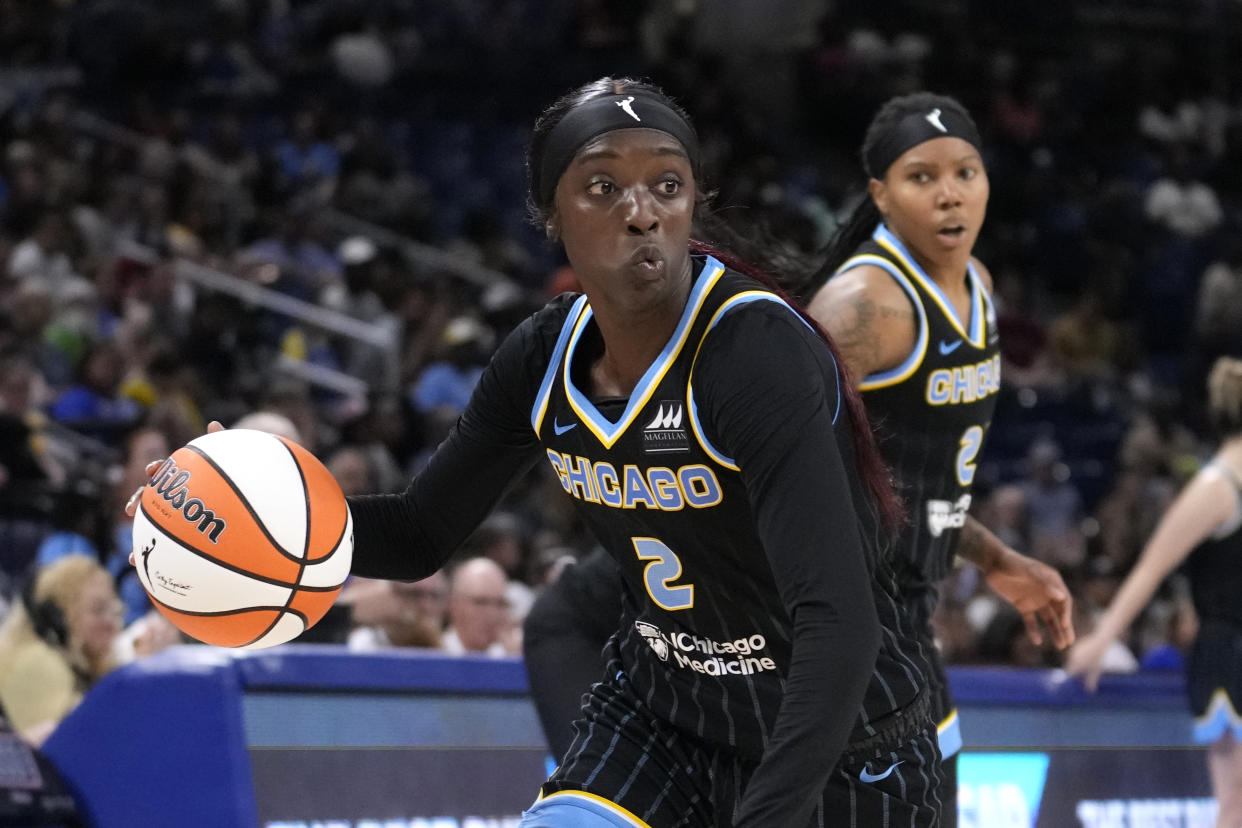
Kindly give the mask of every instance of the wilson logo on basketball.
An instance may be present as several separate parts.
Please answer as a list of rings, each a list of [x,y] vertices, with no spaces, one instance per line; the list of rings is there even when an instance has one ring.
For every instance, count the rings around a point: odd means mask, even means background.
[[[197,530],[206,536],[214,545],[227,527],[226,522],[205,506],[200,499],[190,496],[187,486],[191,478],[191,472],[180,468],[170,459],[166,459],[150,480],[147,485],[152,488],[188,521],[197,524]]]

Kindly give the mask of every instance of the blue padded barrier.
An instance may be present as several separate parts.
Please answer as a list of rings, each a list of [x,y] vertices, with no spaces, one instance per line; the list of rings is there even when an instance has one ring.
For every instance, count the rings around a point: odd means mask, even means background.
[[[363,655],[330,645],[288,645],[264,651],[237,651],[195,646],[178,647],[116,671],[100,682],[48,740],[45,751],[80,795],[96,826],[135,828],[463,828],[470,826],[509,828],[532,802],[546,771],[547,754],[519,659],[456,658],[414,649]],[[1168,673],[1105,677],[1097,694],[1089,694],[1059,671],[958,666],[949,670],[965,742],[961,768],[961,825],[1088,825],[1091,813],[1105,819],[1116,808],[1183,808],[1188,826],[1211,815],[1200,749],[1192,746],[1182,678]]]

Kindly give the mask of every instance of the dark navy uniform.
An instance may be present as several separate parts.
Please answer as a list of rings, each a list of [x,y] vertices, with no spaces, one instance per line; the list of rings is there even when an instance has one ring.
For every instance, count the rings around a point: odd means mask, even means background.
[[[1232,484],[1237,495],[1237,503],[1232,517],[1190,552],[1184,567],[1190,581],[1192,598],[1199,621],[1199,628],[1187,665],[1187,682],[1190,705],[1194,717],[1194,737],[1199,744],[1215,742],[1231,730],[1235,739],[1242,739],[1242,633],[1242,568],[1238,565],[1242,557],[1242,482],[1235,471],[1223,463],[1217,461],[1211,465]]]
[[[441,550],[465,534],[491,503],[435,504],[445,491],[461,491],[463,468],[471,471],[470,486],[495,498],[533,456],[547,462],[599,542],[619,564],[622,592],[620,629],[609,643],[604,679],[591,689],[567,757],[543,789],[543,798],[586,797],[632,824],[657,826],[938,824],[939,757],[924,674],[890,569],[876,562],[881,535],[870,499],[854,474],[851,424],[831,354],[813,330],[774,294],[710,258],[695,257],[697,272],[682,320],[663,351],[627,399],[592,398],[588,370],[603,348],[587,297],[561,297],[522,326],[497,352],[457,429],[402,498],[351,498],[356,530],[354,572],[375,577],[418,577],[447,553],[409,561],[409,548]],[[852,646],[852,622],[875,612],[882,624],[880,650],[873,668],[874,638]],[[866,683],[864,709],[832,699]],[[870,566],[859,569],[859,550]]]
[[[960,321],[953,306],[897,238],[882,223],[867,242],[837,270],[838,274],[862,265],[873,265],[888,272],[908,296],[916,318],[916,346],[900,366],[865,377],[859,384],[869,416],[876,427],[881,453],[893,471],[911,519],[897,546],[896,566],[902,594],[909,605],[934,668],[934,712],[940,729],[942,754],[951,758],[962,745],[946,677],[932,640],[930,617],[937,601],[937,583],[951,571],[961,528],[969,509],[976,462],[988,432],[1000,384],[1000,358],[994,305],[972,264],[964,275],[972,294],[970,318]]]

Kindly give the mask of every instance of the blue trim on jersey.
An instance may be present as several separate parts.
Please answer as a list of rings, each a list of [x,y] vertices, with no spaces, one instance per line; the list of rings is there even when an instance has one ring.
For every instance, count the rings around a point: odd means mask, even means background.
[[[986,347],[985,332],[983,322],[982,296],[985,292],[982,287],[981,280],[969,262],[967,272],[971,282],[971,316],[969,333],[964,329],[955,308],[937,284],[926,273],[897,237],[881,222],[873,234],[873,240],[894,255],[924,287],[941,307],[949,321],[966,340],[976,348]]]
[[[711,459],[718,464],[734,471],[740,471],[740,468],[733,459],[726,456],[714,447],[706,437],[701,426],[697,410],[697,401],[695,400],[692,387],[688,387],[687,398],[691,429],[700,446]]]
[[[964,747],[960,729],[960,724],[957,710],[953,709],[949,715],[938,727],[937,733],[940,751],[943,759],[951,758]]]
[[[541,427],[546,411],[557,369],[565,352],[574,323],[587,301],[587,297],[583,294],[573,304],[559,335],[551,358],[537,394],[532,410],[531,424],[536,436],[540,435]]]
[[[536,801],[522,816],[518,828],[610,828],[651,828],[646,823],[622,807],[603,798],[586,792],[566,790],[551,794]]]
[[[1213,693],[1207,709],[1204,714],[1195,718],[1192,731],[1193,740],[1198,744],[1209,744],[1217,741],[1231,731],[1235,739],[1242,739],[1242,718],[1234,707],[1226,691],[1219,687]]]
[[[698,280],[693,286],[681,318],[669,341],[636,386],[620,419],[615,423],[610,422],[596,409],[587,396],[572,384],[570,368],[577,344],[593,313],[588,304],[575,325],[561,368],[566,395],[571,407],[587,428],[598,438],[605,448],[611,448],[645,406],[685,344],[685,340],[706,298],[724,271],[724,266],[709,255]]]
[[[917,290],[906,275],[890,261],[882,257],[868,254],[864,254],[849,258],[834,275],[835,276],[863,265],[871,265],[882,268],[891,275],[908,295],[917,312],[918,318],[918,332],[915,345],[908,357],[900,364],[894,368],[868,375],[859,382],[859,389],[865,391],[885,387],[899,383],[910,376],[917,370],[925,356],[929,337],[929,325],[922,300]]]
[[[724,302],[717,310],[707,326],[696,350],[695,361],[707,334],[717,325],[725,313],[742,305],[755,301],[773,301],[785,307],[809,330],[818,338],[819,334],[809,322],[782,298],[766,290],[752,290],[739,293]],[[702,429],[693,392],[693,367],[687,385],[687,398],[691,427],[701,447],[716,462],[735,471],[741,470],[733,459],[726,456],[712,445]],[[833,358],[834,371],[836,378],[837,400],[832,422],[835,426],[840,413],[842,400],[839,370]]]

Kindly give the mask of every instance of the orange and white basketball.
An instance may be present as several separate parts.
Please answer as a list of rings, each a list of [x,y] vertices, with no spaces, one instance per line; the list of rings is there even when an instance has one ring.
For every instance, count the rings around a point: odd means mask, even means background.
[[[334,601],[350,571],[353,543],[352,518],[340,487],[324,466],[304,448],[282,437],[256,430],[230,429],[198,437],[167,458],[142,490],[133,526],[134,559],[139,578],[158,610],[183,632],[204,643],[229,647],[264,648],[292,640],[322,618]]]

